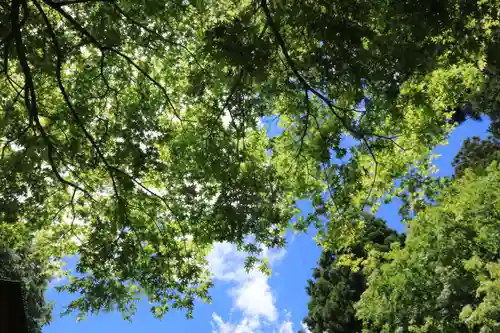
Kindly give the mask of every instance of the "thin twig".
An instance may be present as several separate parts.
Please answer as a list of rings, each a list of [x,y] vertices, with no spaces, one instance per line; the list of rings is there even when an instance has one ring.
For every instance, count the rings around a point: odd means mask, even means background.
[[[4,156],[5,150],[10,144],[11,143],[17,140],[29,130],[30,126],[29,125],[21,131],[18,135],[18,136],[12,139],[6,141],[2,148],[1,157],[0,159],[3,160]]]
[[[281,50],[285,58],[288,65],[299,81],[304,87],[306,89],[310,91],[324,102],[330,108],[332,112],[342,123],[347,130],[352,132],[356,132],[350,125],[346,123],[346,119],[337,113],[336,109],[343,111],[348,111],[336,105],[329,99],[312,87],[299,72],[294,61],[290,56],[286,45],[283,38],[280,33],[273,19],[267,4],[267,0],[261,0],[261,6],[266,16],[268,22],[272,30],[274,35],[278,42]]]
[[[359,138],[368,146],[369,153],[376,162],[376,158],[368,142],[365,137],[364,133],[360,132],[348,123],[345,118],[338,113],[335,109],[346,112],[346,111],[350,111],[337,106],[329,99],[312,87],[299,72],[293,60],[290,56],[283,38],[280,33],[273,19],[266,0],[262,0],[261,5],[274,35],[278,42],[288,65],[299,81],[304,87],[306,89],[310,91],[324,102],[329,108],[336,118],[340,120],[345,129],[353,135],[354,137]]]

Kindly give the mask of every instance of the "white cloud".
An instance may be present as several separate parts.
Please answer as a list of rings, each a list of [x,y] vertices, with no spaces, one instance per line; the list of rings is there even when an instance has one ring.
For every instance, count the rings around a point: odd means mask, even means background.
[[[260,271],[254,270],[247,272],[244,267],[244,261],[247,256],[244,252],[238,251],[235,245],[226,242],[224,243],[216,243],[211,251],[206,258],[208,262],[209,268],[215,279],[227,282],[239,282],[246,281]],[[282,249],[278,250],[263,248],[262,256],[268,259],[270,265],[271,265],[281,260],[286,255],[286,250]]]
[[[311,333],[311,332],[305,323],[302,322],[301,324],[303,332],[306,333]]]
[[[293,324],[290,320],[286,320],[286,321],[282,323],[279,329],[279,333],[293,333]]]
[[[293,333],[293,324],[289,318],[285,320],[279,324],[273,324],[263,323],[258,320],[246,317],[245,317],[237,324],[229,322],[225,322],[220,316],[213,312],[212,316],[212,320],[211,324],[212,328],[212,333],[260,333],[264,332],[283,333]],[[306,333],[311,333],[308,329],[303,326]]]
[[[236,248],[233,244],[227,243],[217,243],[206,258],[208,262],[208,266],[215,279],[228,282],[235,281],[239,282],[247,277],[243,264],[245,258],[245,254],[236,250]]]
[[[275,306],[275,301],[271,291],[270,285],[268,283],[268,277],[263,274],[263,273],[251,271],[249,275],[249,279],[230,291],[235,300],[235,306],[242,311],[245,315],[253,317],[261,317],[273,322],[277,320],[277,310]]]
[[[228,322],[224,322],[221,317],[214,313],[212,315],[213,320],[211,324],[212,324],[212,333],[253,333],[257,331],[260,327],[260,323],[258,320],[249,318],[244,318],[237,324],[233,324]]]
[[[247,272],[243,264],[248,254],[238,251],[235,245],[227,243],[217,243],[207,257],[209,268],[213,275],[214,279],[228,283],[232,283],[233,285],[228,294],[232,297],[233,303],[233,310],[239,310],[243,316],[242,320],[238,323],[225,322],[220,316],[214,313],[212,323],[213,333],[251,333],[260,332],[264,326],[274,325],[278,319],[278,313],[275,302],[275,298],[269,284],[269,277],[255,268]],[[283,258],[286,252],[283,250],[278,250],[263,249],[262,257],[267,258],[270,265],[272,265]],[[280,327],[280,333],[289,333],[286,330],[282,332]]]

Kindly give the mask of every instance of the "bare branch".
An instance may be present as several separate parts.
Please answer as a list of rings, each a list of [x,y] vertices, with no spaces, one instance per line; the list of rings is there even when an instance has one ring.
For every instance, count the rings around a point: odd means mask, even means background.
[[[9,64],[8,54],[10,43],[12,39],[12,33],[8,33],[10,34],[4,39],[5,45],[4,44],[3,65],[3,71],[6,76],[9,83],[15,91],[19,94],[23,90],[24,90],[25,86],[23,87],[21,86],[10,77],[8,69],[8,62]],[[21,88],[21,91],[17,90],[16,85],[20,90]]]
[[[368,201],[372,193],[377,179],[378,173],[378,167],[379,165],[377,161],[375,161],[375,168],[373,176],[373,180],[370,188],[367,194],[363,204],[365,206],[370,203]]]
[[[74,203],[74,198],[76,194],[77,189],[75,188],[74,188],[72,196],[71,202],[64,205],[55,213],[51,219],[52,221],[56,219],[64,209],[65,209]]]
[[[213,129],[216,122],[218,122],[223,115],[226,109],[228,108],[229,104],[245,75],[245,70],[241,68],[230,91],[229,94],[226,99],[223,106],[220,110],[217,116],[210,132],[211,134],[213,131]]]
[[[106,91],[100,96],[96,98],[101,99],[105,97],[111,88],[109,84],[108,79],[105,77],[104,72],[105,58],[106,56],[105,51],[101,50],[100,65],[99,72],[99,76],[104,83],[106,87]]]
[[[15,105],[15,102],[16,104],[19,97],[24,90],[26,86],[25,84],[25,86],[20,89],[22,90],[17,90],[16,88],[12,86],[15,92],[16,90],[16,95],[12,101],[11,106]],[[10,84],[12,85],[12,83]]]
[[[388,136],[376,134],[372,134],[376,137],[390,141],[391,141],[391,143],[399,148],[403,151],[407,151],[408,149],[402,146],[396,141],[397,137],[393,136]]]

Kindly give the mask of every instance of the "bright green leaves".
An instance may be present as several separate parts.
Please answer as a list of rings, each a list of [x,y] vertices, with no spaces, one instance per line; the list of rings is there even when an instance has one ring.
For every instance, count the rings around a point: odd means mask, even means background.
[[[489,168],[486,175],[479,175],[469,172],[463,177],[457,180],[436,199],[439,205],[429,207],[420,213],[409,223],[409,233],[404,248],[394,250],[390,257],[392,261],[383,265],[370,276],[368,283],[369,287],[362,296],[357,308],[357,314],[365,323],[367,333],[379,328],[384,332],[392,332],[398,329],[419,332],[434,330],[442,332],[456,332],[468,328],[488,332],[497,329],[498,299],[497,287],[498,245],[500,241],[498,235],[500,203],[497,192],[499,173],[497,164],[493,163]]]
[[[263,29],[258,19],[249,16],[239,26],[231,23],[236,16],[248,14],[252,4],[239,1],[184,3],[155,1],[142,4],[133,1],[103,2],[92,1],[67,5],[46,1],[41,4],[22,0],[30,10],[18,40],[2,39],[8,68],[2,72],[2,103],[10,102],[9,115],[2,124],[0,137],[5,145],[0,166],[2,173],[1,220],[2,247],[18,250],[34,239],[45,258],[51,258],[56,262],[65,256],[76,256],[79,262],[69,282],[59,289],[79,294],[66,310],[82,314],[116,310],[130,318],[140,297],[147,297],[152,304],[154,316],[160,317],[171,308],[185,309],[190,317],[196,299],[209,300],[208,290],[211,285],[204,257],[214,242],[230,241],[257,256],[261,248],[246,241],[250,236],[256,244],[271,247],[284,246],[284,231],[291,216],[289,204],[280,200],[285,185],[266,155],[267,138],[258,121],[263,107],[253,89],[248,73],[262,72],[267,62],[268,44],[252,36]],[[213,59],[241,44],[232,44],[219,33],[206,50],[209,29],[215,28],[215,21],[230,26],[234,35],[244,35],[245,52],[254,54],[251,63],[242,58],[231,66],[222,66]],[[29,69],[18,65],[20,54],[13,51],[20,42],[26,48]],[[36,102],[36,128],[28,128],[27,111],[31,109],[30,99]],[[36,94],[24,100],[22,90],[26,82]],[[13,9],[6,5],[1,12]]]
[[[384,221],[377,219],[365,213],[364,218],[365,230],[361,233],[362,237],[355,240],[347,247],[345,241],[340,239],[330,248],[324,250],[318,263],[319,267],[314,270],[313,279],[308,281],[307,291],[310,296],[310,300],[308,304],[309,312],[304,321],[313,333],[327,332],[331,333],[340,332],[359,332],[362,328],[362,321],[356,318],[356,312],[354,306],[366,288],[367,269],[360,270],[358,264],[364,261],[372,251],[379,251],[382,255],[390,250],[393,243],[400,244],[404,242],[404,237],[387,228]],[[351,263],[357,264],[352,268]]]
[[[139,295],[148,297],[158,318],[173,307],[187,309],[190,316],[195,298],[208,299],[209,280],[204,258],[213,243],[227,241],[250,253],[248,265],[254,264],[261,247],[284,247],[284,234],[291,217],[297,215],[296,199],[311,199],[315,213],[298,221],[295,229],[306,230],[311,223],[319,229],[318,240],[329,249],[348,249],[367,231],[366,211],[375,212],[383,198],[407,196],[402,210],[406,217],[423,212],[425,202],[448,184],[429,180],[430,151],[445,140],[457,117],[450,110],[461,109],[463,118],[487,112],[493,120],[497,115],[497,59],[498,39],[495,1],[391,4],[369,1],[223,1],[89,1],[73,4],[19,0],[3,6],[0,12],[7,33],[1,41],[4,68],[0,77],[0,99],[6,110],[0,128],[2,144],[0,234],[2,246],[18,250],[34,238],[43,257],[57,260],[67,255],[78,255],[77,273],[63,289],[81,294],[68,309],[84,313],[117,310],[130,319]],[[264,116],[278,116],[283,132],[270,140],[259,122]],[[364,264],[356,257],[343,256],[344,266]],[[394,180],[401,179],[403,190],[394,189]],[[366,247],[374,256],[377,249]]]
[[[273,140],[273,161],[280,172],[289,176],[291,189],[297,198],[316,198],[320,192],[326,194],[330,227],[342,229],[346,220],[343,215],[354,218],[368,206],[375,212],[381,199],[393,189],[394,180],[405,176],[409,170],[417,166],[425,176],[432,148],[443,142],[451,130],[452,109],[469,101],[475,106],[485,84],[484,62],[476,62],[472,57],[452,58],[441,53],[437,44],[427,42],[434,36],[440,36],[443,26],[462,19],[453,16],[455,9],[405,6],[393,8],[372,7],[367,3],[330,5],[331,11],[325,13],[320,5],[298,2],[296,10],[277,8],[273,14],[280,23],[281,36],[270,36],[275,39],[283,38],[291,61],[286,61],[291,78],[283,77],[274,88],[281,95],[273,101],[273,112],[279,114],[284,133]],[[333,50],[341,44],[333,34],[321,35],[319,46],[312,36],[319,35],[329,23],[317,24],[325,14],[333,23],[342,18],[346,31],[341,36],[344,47],[349,49],[349,57]],[[426,22],[427,27],[415,30],[414,25],[403,26],[425,16],[430,12],[436,12],[433,17],[442,17],[444,21]],[[484,48],[470,44],[470,54],[477,54],[479,59],[484,56]],[[342,168],[335,163],[346,154],[345,144],[351,140],[348,158],[342,160]],[[319,100],[313,88],[325,93],[332,101]],[[301,56],[305,53],[323,58],[306,61]],[[273,68],[277,72],[282,71],[280,62],[276,61]],[[356,48],[368,40],[371,48]],[[306,19],[311,12],[317,13],[314,21]],[[361,31],[349,24],[358,21]],[[293,72],[293,61],[299,72]]]
[[[481,330],[485,332],[494,332],[499,329],[500,325],[497,319],[500,314],[500,265],[498,262],[485,264],[481,259],[476,256],[465,262],[464,266],[468,271],[472,271],[477,277],[479,284],[476,295],[481,298],[481,304],[474,306],[469,304],[465,306],[460,314],[460,319],[467,324],[469,328],[481,327]]]

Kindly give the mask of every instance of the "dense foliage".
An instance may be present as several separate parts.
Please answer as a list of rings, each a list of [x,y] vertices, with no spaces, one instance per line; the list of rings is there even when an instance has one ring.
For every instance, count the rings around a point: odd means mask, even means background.
[[[485,169],[490,165],[492,161],[500,161],[500,141],[498,138],[490,137],[488,139],[482,140],[478,137],[474,137],[471,139],[466,139],[463,144],[459,152],[453,161],[453,165],[455,169],[455,175],[460,178],[464,173],[466,169],[470,168],[478,172]]]
[[[47,282],[52,277],[46,273],[50,270],[50,263],[44,262],[38,258],[35,252],[26,248],[22,252],[12,253],[5,251],[0,252],[0,279],[11,281],[21,282],[22,302],[24,304],[26,317],[27,333],[41,333],[41,328],[51,321],[52,304],[46,303],[43,294],[47,286]]]
[[[500,185],[500,171],[496,161],[483,172],[478,174],[468,170],[437,198],[440,205],[433,206],[418,215],[409,225],[408,237],[404,248],[393,250],[385,256],[391,263],[385,263],[373,271],[368,280],[368,289],[362,294],[360,302],[356,305],[358,318],[362,319],[366,332],[408,332],[497,332],[500,328],[500,237],[498,232],[500,225],[500,198],[498,189]]]
[[[338,249],[334,251],[323,252],[318,263],[319,267],[314,269],[313,280],[308,281],[307,293],[311,297],[308,305],[309,313],[304,322],[311,333],[360,332],[362,328],[362,321],[356,318],[354,305],[360,298],[366,287],[366,276],[362,270],[354,270],[349,267],[336,264],[336,259],[340,254],[351,255],[356,259],[366,259],[369,251],[374,249],[383,253],[388,252],[393,244],[404,244],[404,235],[400,235],[387,227],[384,221],[367,215],[365,219],[366,228],[363,237],[359,239],[358,243],[349,248]]]
[[[465,141],[455,160],[456,173],[451,181],[441,187],[440,193],[407,223],[408,236],[404,244],[393,244],[391,249],[374,249],[362,265],[364,269],[355,272],[335,260],[326,261],[324,252],[314,275],[315,282],[310,282],[308,292],[311,297],[309,304],[309,314],[304,321],[312,332],[497,332],[500,328],[500,279],[500,240],[498,231],[500,227],[500,189],[499,148],[495,139],[491,138],[482,141],[476,137]],[[364,244],[374,244],[368,240],[364,240]],[[340,272],[346,272],[339,280]]]
[[[230,241],[251,254],[247,265],[254,264],[262,246],[275,247],[285,246],[284,233],[297,211],[296,199],[311,198],[316,212],[292,225],[300,231],[315,223],[325,251],[353,247],[365,233],[364,212],[375,213],[382,200],[409,194],[408,211],[415,212],[423,200],[413,188],[426,188],[426,196],[442,186],[428,184],[429,154],[434,146],[444,141],[455,124],[486,113],[492,121],[492,133],[498,133],[500,103],[498,78],[500,41],[499,2],[492,0],[407,1],[203,0],[138,1],[128,0],[14,0],[0,3],[1,48],[0,99],[5,111],[0,124],[1,151],[0,168],[0,223],[1,247],[19,252],[31,240],[42,259],[55,263],[65,256],[78,255],[78,265],[63,289],[79,294],[67,311],[88,312],[120,310],[127,319],[134,313],[138,299],[146,294],[159,318],[171,307],[187,309],[190,316],[195,299],[208,300],[209,278],[204,257],[214,242]],[[269,139],[260,119],[277,119],[283,133]],[[343,253],[338,260],[355,270],[362,261]],[[396,178],[405,178],[403,189],[393,187]]]
[[[282,231],[291,216],[291,209],[277,199],[282,190],[275,168],[267,167],[265,130],[256,128],[256,112],[244,114],[247,89],[234,90],[228,76],[230,69],[207,60],[200,49],[204,47],[208,28],[227,12],[227,5],[234,7],[233,16],[249,4],[214,3],[209,10],[203,6],[187,5],[180,1],[139,3],[135,1],[105,2],[98,1],[46,2],[20,0],[1,4],[3,65],[0,92],[5,111],[1,127],[2,147],[1,174],[2,234],[10,233],[5,248],[18,249],[15,238],[43,234],[36,246],[55,261],[65,255],[78,255],[79,262],[70,282],[64,289],[82,294],[68,307],[83,312],[118,309],[128,317],[141,294],[146,294],[152,303],[155,315],[160,316],[171,306],[191,310],[195,298],[207,299],[209,283],[203,264],[206,252],[215,240],[235,242],[249,252],[257,252],[255,241],[270,247],[283,245]],[[223,126],[229,109],[245,120],[241,125]],[[207,73],[202,81],[210,90],[202,94],[196,86],[202,73]],[[254,242],[244,244],[245,236],[253,236]]]

